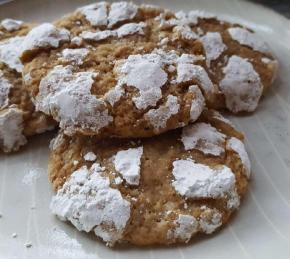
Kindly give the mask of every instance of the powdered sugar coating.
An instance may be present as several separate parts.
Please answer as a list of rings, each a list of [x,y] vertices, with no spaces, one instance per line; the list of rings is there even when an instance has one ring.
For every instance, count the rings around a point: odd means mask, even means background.
[[[244,111],[250,112],[255,110],[257,106],[263,91],[263,86],[261,82],[259,74],[255,71],[253,66],[248,60],[235,55],[230,57],[227,65],[223,69],[224,77],[220,83],[220,88],[225,96],[227,108],[234,113]]]
[[[2,109],[8,106],[9,102],[9,94],[10,90],[13,86],[12,85],[4,75],[2,71],[0,69],[0,109]]]
[[[23,41],[21,45],[21,54],[25,53],[24,52],[42,48],[49,48],[53,47],[54,48],[58,47],[61,43],[66,42],[70,40],[70,34],[68,30],[64,29],[60,29],[56,28],[53,24],[48,23],[44,23],[32,29],[26,36]]]
[[[94,152],[90,151],[91,152],[86,153],[84,156],[85,161],[95,161],[97,157]]]
[[[12,108],[12,107],[7,109],[0,112],[0,148],[5,152],[17,151],[18,150],[20,146],[24,145],[27,141],[22,131],[23,131],[23,112],[17,108]]]
[[[122,85],[126,84],[129,86],[133,86],[139,90],[139,96],[132,99],[138,109],[145,109],[149,106],[155,106],[157,102],[162,96],[161,87],[166,83],[167,79],[167,73],[164,71],[160,56],[155,54],[146,54],[144,55],[131,55],[123,62],[117,64],[118,67],[116,69],[119,73],[119,78],[118,85]]]
[[[189,26],[185,25],[179,25],[174,27],[173,32],[175,32],[179,34],[182,39],[187,40],[193,40],[198,39],[198,35],[193,31],[192,30]]]
[[[124,229],[130,217],[130,203],[122,197],[121,193],[116,189],[111,188],[109,178],[101,176],[103,169],[96,163],[89,169],[85,166],[72,173],[71,177],[68,180],[52,199],[50,206],[52,213],[56,215],[62,220],[68,220],[80,231],[84,231],[88,232],[93,231],[106,242],[112,244],[121,238]]]
[[[73,72],[73,66],[57,66],[41,80],[39,87],[39,92],[36,98],[36,108],[41,111],[47,114],[53,114],[56,119],[60,122],[60,127],[65,129],[66,134],[73,134],[78,129],[89,129],[97,132],[102,128],[107,126],[113,119],[108,113],[108,110],[104,101],[95,97],[95,96],[91,94],[91,88],[94,82],[95,73],[89,72]]]
[[[211,86],[213,87],[212,83],[208,77],[205,70],[201,67],[193,64],[196,60],[200,60],[200,56],[186,54],[182,54],[180,57],[175,51],[169,51],[167,52],[161,49],[155,49],[152,53],[141,55],[130,55],[127,59],[116,62],[115,69],[118,79],[117,87],[121,87],[125,85],[132,86],[139,90],[139,97],[133,97],[133,101],[138,109],[145,109],[149,106],[155,106],[157,102],[162,96],[161,88],[166,83],[168,78],[167,67],[177,67],[177,78],[170,81],[174,84],[195,79],[200,82],[201,86],[208,92],[212,92]],[[189,66],[193,66],[194,71],[186,69]]]
[[[180,106],[178,102],[178,98],[176,96],[170,95],[169,95],[165,104],[156,109],[152,109],[147,112],[144,116],[146,120],[147,120],[152,124],[155,129],[164,128],[166,127],[167,122],[171,117],[173,115],[177,114],[179,111]]]
[[[130,185],[139,185],[140,175],[140,171],[141,159],[143,152],[143,148],[142,146],[137,148],[131,148],[126,150],[118,151],[113,160],[116,171],[120,173],[125,181]]]
[[[194,216],[188,215],[179,214],[177,219],[175,221],[176,228],[173,230],[173,236],[174,238],[178,238],[186,242],[188,242],[192,236],[192,235],[198,231],[198,221],[193,217]]]
[[[201,91],[198,86],[194,85],[192,85],[191,87],[190,85],[188,92],[193,93],[194,93],[195,97],[192,102],[190,112],[190,121],[193,122],[197,120],[204,109],[205,105],[205,100]]]
[[[231,137],[227,142],[227,148],[232,150],[238,154],[243,164],[245,171],[247,177],[249,178],[251,173],[251,165],[249,157],[247,153],[243,142],[238,139],[234,137]]]
[[[89,54],[89,50],[85,48],[73,49],[69,49],[67,48],[62,51],[62,55],[61,58],[66,61],[70,61],[75,63],[79,65],[81,65],[86,56]]]
[[[136,15],[138,11],[138,7],[134,4],[129,2],[124,2],[116,2],[111,4],[110,11],[108,17],[108,22],[109,22],[108,26],[111,27],[118,23],[122,21],[133,19]]]
[[[177,77],[176,79],[177,83],[180,83],[189,81],[195,79],[200,85],[205,94],[205,96],[211,96],[215,91],[214,85],[213,84],[206,71],[202,66],[193,64],[189,62],[179,62],[177,66]]]
[[[232,27],[234,28],[229,28],[228,31],[230,35],[232,38],[233,39],[239,42],[240,44],[248,46],[252,48],[257,51],[263,52],[264,53],[268,53],[270,52],[269,48],[266,43],[259,38],[255,33],[251,32],[246,29],[238,27]]]
[[[179,194],[188,198],[198,199],[199,198],[212,198],[223,197],[224,195],[235,187],[235,176],[230,168],[224,165],[217,168],[211,168],[206,165],[197,163],[191,160],[178,160],[173,162],[173,170],[172,172],[175,179],[172,184],[175,189]]]
[[[58,134],[57,135],[57,136],[50,141],[49,147],[51,151],[54,151],[60,147],[65,141],[64,134],[60,133]]]
[[[141,23],[128,23],[121,26],[118,29],[114,30],[106,30],[94,32],[87,31],[83,31],[80,35],[80,37],[86,40],[101,41],[112,37],[116,37],[121,38],[130,35],[134,34],[138,34],[143,35],[144,33],[143,28],[147,25],[143,22],[139,22]]]
[[[224,44],[221,36],[220,33],[216,32],[207,32],[205,35],[200,38],[201,41],[205,50],[207,63],[207,66],[210,66],[211,61],[216,60],[226,49],[227,48],[225,44]]]
[[[212,209],[205,206],[202,207],[203,212],[199,220],[199,224],[201,231],[202,231],[207,234],[211,234],[212,233],[218,228],[222,225],[222,214],[216,209]]]
[[[219,112],[215,110],[212,110],[213,116],[213,118],[222,122],[229,125],[230,126],[235,129],[235,125],[228,119],[225,117]]]
[[[209,124],[202,122],[189,125],[183,128],[182,133],[181,140],[184,146],[185,150],[197,149],[205,154],[208,154],[216,156],[220,156],[225,152],[224,148],[225,140],[226,136],[222,133],[220,133],[217,129],[213,127]]]
[[[23,25],[23,21],[22,21],[8,18],[1,21],[1,26],[6,29],[6,30],[10,32],[13,31],[19,30],[22,26]]]
[[[25,37],[21,36],[17,36],[5,40],[0,42],[0,62],[2,62],[12,69],[14,69],[18,72],[21,73],[23,68],[23,66],[19,59],[19,47],[22,43]]]
[[[76,10],[82,13],[90,23],[93,26],[98,26],[107,25],[108,20],[107,17],[107,10],[108,4],[105,2],[101,2],[97,3],[85,6],[78,9]]]

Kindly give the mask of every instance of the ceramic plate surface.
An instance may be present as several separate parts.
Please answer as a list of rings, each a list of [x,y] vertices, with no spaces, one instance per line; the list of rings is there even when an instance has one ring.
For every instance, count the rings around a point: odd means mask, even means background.
[[[49,203],[52,195],[52,191],[47,179],[46,170],[49,150],[48,145],[53,133],[36,137],[31,140],[29,144],[18,153],[8,156],[0,155],[0,212],[2,216],[0,220],[0,259],[40,259],[85,259],[112,258],[121,259],[142,258],[175,259],[179,258],[226,259],[244,259],[249,258],[260,259],[290,259],[290,21],[283,17],[265,8],[241,1],[209,0],[158,0],[146,2],[152,3],[175,10],[203,9],[244,23],[258,32],[271,46],[280,62],[280,71],[275,85],[265,96],[254,114],[237,118],[232,118],[237,127],[245,132],[247,137],[247,145],[252,163],[253,172],[249,192],[239,211],[226,227],[214,235],[196,240],[188,245],[166,248],[162,247],[141,249],[133,247],[120,249],[109,249],[93,237],[76,231],[73,227],[56,219],[49,211]],[[51,21],[61,15],[74,10],[77,6],[89,3],[89,1],[73,0],[18,0],[0,5],[0,19],[8,17],[37,22]],[[29,243],[33,244],[31,248],[24,247]],[[13,232],[18,236],[13,238]]]

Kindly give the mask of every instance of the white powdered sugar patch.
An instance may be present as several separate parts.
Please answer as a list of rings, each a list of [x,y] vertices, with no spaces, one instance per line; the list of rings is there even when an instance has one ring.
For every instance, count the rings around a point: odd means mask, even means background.
[[[199,226],[202,232],[207,233],[205,234],[210,234],[212,233],[222,225],[222,215],[218,210],[209,208],[205,206],[203,206],[202,209],[203,211],[200,217],[199,222]]]
[[[130,185],[139,185],[141,165],[141,159],[143,152],[143,147],[140,147],[136,148],[131,148],[127,150],[118,151],[113,160],[113,161],[116,171],[120,173],[125,181]]]
[[[202,43],[205,50],[207,66],[210,67],[211,61],[216,60],[226,49],[227,48],[225,44],[224,44],[221,36],[220,33],[216,32],[209,32],[200,38],[200,39]]]
[[[206,123],[200,122],[184,127],[182,131],[181,140],[184,146],[185,150],[189,150],[196,149],[204,153],[204,154],[208,154],[216,156],[220,156],[225,152],[224,147],[226,136],[218,131],[217,129]]]
[[[71,43],[77,46],[80,46],[82,43],[82,38],[78,36],[76,36],[71,39]]]
[[[0,42],[0,62],[2,62],[12,69],[14,69],[18,72],[21,73],[23,68],[23,66],[19,58],[19,48],[24,40],[24,36],[17,36],[5,40]]]
[[[2,109],[8,106],[9,102],[9,93],[11,88],[13,87],[11,83],[5,77],[2,71],[0,69],[0,109]]]
[[[91,152],[86,153],[84,156],[85,161],[94,161],[98,158],[97,157],[94,152],[91,151]]]
[[[235,187],[233,190],[228,193],[227,208],[230,209],[237,209],[240,205],[240,197]]]
[[[232,27],[234,28],[229,28],[228,31],[233,40],[235,40],[239,42],[240,44],[245,45],[252,48],[257,51],[263,52],[264,53],[268,53],[270,52],[269,48],[265,42],[258,37],[259,36],[252,32],[251,32],[246,29],[238,27]]]
[[[182,58],[183,54],[180,59],[177,66],[177,75],[176,82],[179,83],[195,80],[199,83],[206,96],[211,96],[216,91],[214,85],[209,77],[207,72],[206,71],[202,66],[193,64],[193,62],[187,59]]]
[[[174,27],[173,32],[175,32],[179,34],[182,39],[187,40],[194,40],[198,39],[198,35],[193,31],[192,30],[190,27],[191,26],[183,25],[179,25]]]
[[[22,21],[8,18],[1,21],[1,26],[6,29],[6,30],[10,32],[13,31],[19,30],[22,26],[23,25],[23,21]]]
[[[76,128],[87,129],[98,131],[102,128],[107,126],[113,119],[108,113],[108,110],[105,102],[91,94],[91,88],[93,84],[96,73],[90,72],[73,72],[72,66],[57,66],[41,80],[39,87],[39,92],[36,98],[36,108],[45,113],[54,115],[57,120],[60,121],[60,127],[65,129],[66,134],[71,134],[75,132]]]
[[[162,129],[166,127],[168,119],[169,119],[174,115],[178,113],[180,106],[178,102],[178,98],[176,96],[170,95],[169,95],[165,104],[156,109],[152,109],[147,112],[144,116],[146,120],[147,120],[153,125],[154,129]]]
[[[143,55],[130,55],[127,59],[116,64],[117,66],[116,71],[118,71],[119,76],[118,85],[125,85],[136,87],[139,91],[139,96],[132,99],[138,109],[145,109],[149,106],[155,106],[158,100],[162,97],[161,88],[167,81],[167,73],[164,71],[162,61],[160,56],[156,54],[147,54]]]
[[[93,32],[87,31],[83,31],[80,35],[80,37],[86,40],[101,41],[107,39],[111,37],[115,37],[117,36],[117,32],[114,30],[106,30],[102,31]]]
[[[202,67],[192,64],[203,57],[193,55],[183,54],[180,56],[174,51],[165,52],[163,49],[155,49],[152,53],[141,55],[142,54],[134,55],[130,55],[127,59],[116,62],[114,71],[117,76],[118,80],[116,87],[120,88],[126,85],[134,87],[139,90],[139,97],[133,97],[133,101],[138,109],[145,109],[149,106],[155,106],[162,96],[161,87],[167,83],[169,67],[171,71],[177,67],[178,74],[176,79],[170,81],[174,84],[190,80],[195,78],[207,92],[211,92],[213,85],[204,69]],[[186,66],[193,66],[193,69],[187,70]],[[113,101],[118,101],[118,98]]]
[[[107,25],[108,22],[107,11],[108,4],[105,2],[100,2],[98,3],[97,3],[85,6],[78,9],[76,10],[80,12],[81,12],[90,23],[93,26],[98,26]]]
[[[197,163],[191,160],[178,160],[173,162],[173,170],[172,172],[175,179],[172,184],[175,189],[179,194],[188,198],[198,199],[199,198],[212,198],[223,197],[235,187],[235,176],[230,168],[226,166],[220,166],[217,168],[212,168],[206,165]]]
[[[23,129],[23,112],[17,108],[9,108],[9,109],[1,111],[0,116],[0,148],[5,152],[17,151],[18,150],[20,146],[24,145],[27,141],[25,137],[22,133]]]
[[[75,49],[67,49],[69,48],[62,50],[62,54],[61,59],[65,60],[66,61],[70,61],[75,63],[79,65],[81,65],[82,64],[84,59],[85,59],[89,52],[89,50],[85,48]]]
[[[243,164],[245,171],[247,177],[249,178],[251,173],[251,165],[249,157],[245,148],[245,147],[244,143],[240,140],[234,137],[231,137],[227,142],[227,148],[232,150],[238,154]]]
[[[193,216],[189,215],[187,215],[179,214],[177,219],[175,221],[176,228],[173,230],[173,237],[176,238],[180,239],[186,242],[188,242],[192,236],[192,235],[198,231],[198,222]],[[171,236],[172,234],[168,235]]]
[[[125,92],[123,88],[120,86],[118,85],[114,88],[113,88],[107,92],[104,96],[104,99],[108,102],[109,102],[111,106],[114,106],[115,103],[119,101],[122,96]]]
[[[111,188],[109,178],[101,176],[103,169],[100,165],[95,163],[89,170],[85,165],[72,173],[71,177],[67,180],[63,186],[52,199],[50,206],[53,214],[57,215],[63,221],[69,220],[79,231],[84,231],[88,232],[92,231],[106,242],[111,245],[120,239],[130,217],[130,203],[123,198],[119,190]]]
[[[70,34],[68,30],[64,29],[60,29],[56,28],[53,24],[48,23],[44,23],[34,28],[25,36],[20,48],[21,50],[21,54],[22,54],[27,51],[33,50],[41,48],[49,48],[53,47],[54,48],[58,47],[61,43],[66,42],[70,40]]]
[[[188,92],[193,93],[195,96],[192,102],[190,112],[190,120],[191,122],[195,122],[197,120],[204,109],[205,105],[205,100],[201,91],[198,86],[194,85],[192,85],[191,87],[190,85]]]
[[[143,29],[145,28],[146,24],[143,22],[139,22],[141,23],[128,23],[123,25],[116,30],[118,37],[120,38],[128,35],[137,34],[143,35],[144,33]]]
[[[97,41],[101,41],[112,37],[116,37],[121,38],[130,35],[137,34],[144,35],[144,33],[143,29],[144,29],[146,25],[143,21],[139,23],[128,23],[121,26],[118,29],[114,30],[106,30],[94,32],[87,31],[83,31],[80,35],[80,37],[86,40]]]
[[[138,11],[138,7],[134,4],[129,2],[127,2],[123,1],[125,2],[120,2],[112,3],[110,9],[110,11],[108,17],[108,22],[109,22],[108,26],[111,27],[118,23],[122,21],[129,20],[133,19],[136,15]]]
[[[227,65],[223,68],[224,78],[220,82],[220,88],[225,96],[226,101],[226,105],[229,110],[235,113],[243,111],[251,112],[255,110],[257,106],[263,91],[263,86],[261,82],[259,74],[255,71],[253,66],[248,60],[235,55],[230,57]]]

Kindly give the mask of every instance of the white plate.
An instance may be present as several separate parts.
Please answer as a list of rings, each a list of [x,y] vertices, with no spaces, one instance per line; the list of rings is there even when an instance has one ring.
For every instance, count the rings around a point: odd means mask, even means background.
[[[188,245],[168,248],[152,248],[140,249],[136,248],[118,249],[109,249],[95,239],[77,231],[69,225],[61,222],[50,214],[48,207],[52,193],[47,178],[46,171],[48,152],[48,144],[52,134],[35,137],[20,153],[8,156],[0,155],[0,212],[3,216],[0,220],[0,259],[22,258],[37,259],[41,258],[66,259],[115,258],[167,258],[190,258],[217,259],[238,258],[285,259],[290,257],[290,100],[290,22],[285,18],[265,8],[241,1],[191,0],[160,0],[153,3],[176,10],[182,9],[187,10],[197,8],[245,20],[248,25],[257,31],[269,42],[280,62],[280,68],[278,80],[273,88],[262,101],[256,113],[248,116],[233,119],[237,126],[245,132],[248,140],[247,145],[253,165],[253,174],[249,194],[243,202],[239,213],[231,220],[230,224],[214,235],[196,240]],[[67,12],[74,10],[77,6],[89,2],[78,0],[20,0],[0,6],[0,18],[10,17],[39,22],[50,21]],[[32,248],[25,248],[26,242],[31,242]],[[16,238],[11,237],[13,233],[17,234]]]

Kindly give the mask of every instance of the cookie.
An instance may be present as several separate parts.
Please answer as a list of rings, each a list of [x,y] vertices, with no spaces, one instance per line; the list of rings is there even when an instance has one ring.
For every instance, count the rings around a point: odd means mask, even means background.
[[[20,146],[24,145],[27,141],[26,137],[31,136],[52,128],[55,124],[51,118],[49,118],[41,112],[35,110],[34,104],[33,104],[29,93],[23,84],[22,75],[23,66],[18,58],[19,48],[25,36],[31,29],[33,25],[26,24],[21,21],[9,19],[5,19],[0,24],[0,151],[9,152],[18,150]],[[29,80],[29,78],[25,78],[25,80]]]
[[[229,220],[231,214],[239,207],[241,198],[246,192],[251,170],[250,162],[243,143],[243,134],[237,131],[229,121],[217,112],[213,110],[205,110],[198,121],[183,128],[171,131],[152,138],[132,139],[115,139],[99,140],[95,137],[87,136],[76,136],[70,137],[61,133],[51,142],[51,154],[49,162],[49,177],[52,184],[57,193],[52,199],[50,207],[53,214],[57,215],[62,221],[70,221],[79,231],[92,232],[109,245],[126,242],[141,246],[161,244],[166,245],[187,242],[195,235],[199,233],[211,234]]]
[[[205,59],[202,44],[197,41],[189,46],[186,42],[177,41],[167,44],[165,39],[161,39],[160,22],[156,19],[164,10],[148,6],[137,6],[131,3],[121,2],[111,4],[100,2],[80,9],[57,22],[56,25],[44,24],[34,29],[25,39],[22,50],[22,60],[25,65],[24,75],[29,75],[33,79],[27,85],[35,99],[37,109],[54,117],[68,136],[77,133],[89,135],[124,137],[148,137],[183,126],[197,119],[204,107],[204,98],[207,103],[213,103],[219,94],[217,87],[210,79],[204,67]]]
[[[59,20],[54,24],[44,24],[34,29],[24,40],[21,58],[25,65],[24,74],[33,78],[27,85],[36,101],[37,109],[55,118],[67,135],[78,133],[89,135],[124,137],[148,137],[189,124],[195,120],[203,109],[203,101],[197,87],[201,90],[207,107],[218,109],[226,108],[235,113],[255,110],[262,94],[272,83],[277,66],[277,62],[270,53],[267,46],[252,32],[245,28],[218,20],[209,15],[194,11],[187,13],[181,12],[175,13],[155,7],[144,5],[138,6],[132,3],[124,2],[109,3],[103,2],[83,7]],[[192,85],[195,85],[195,94],[191,93]]]

